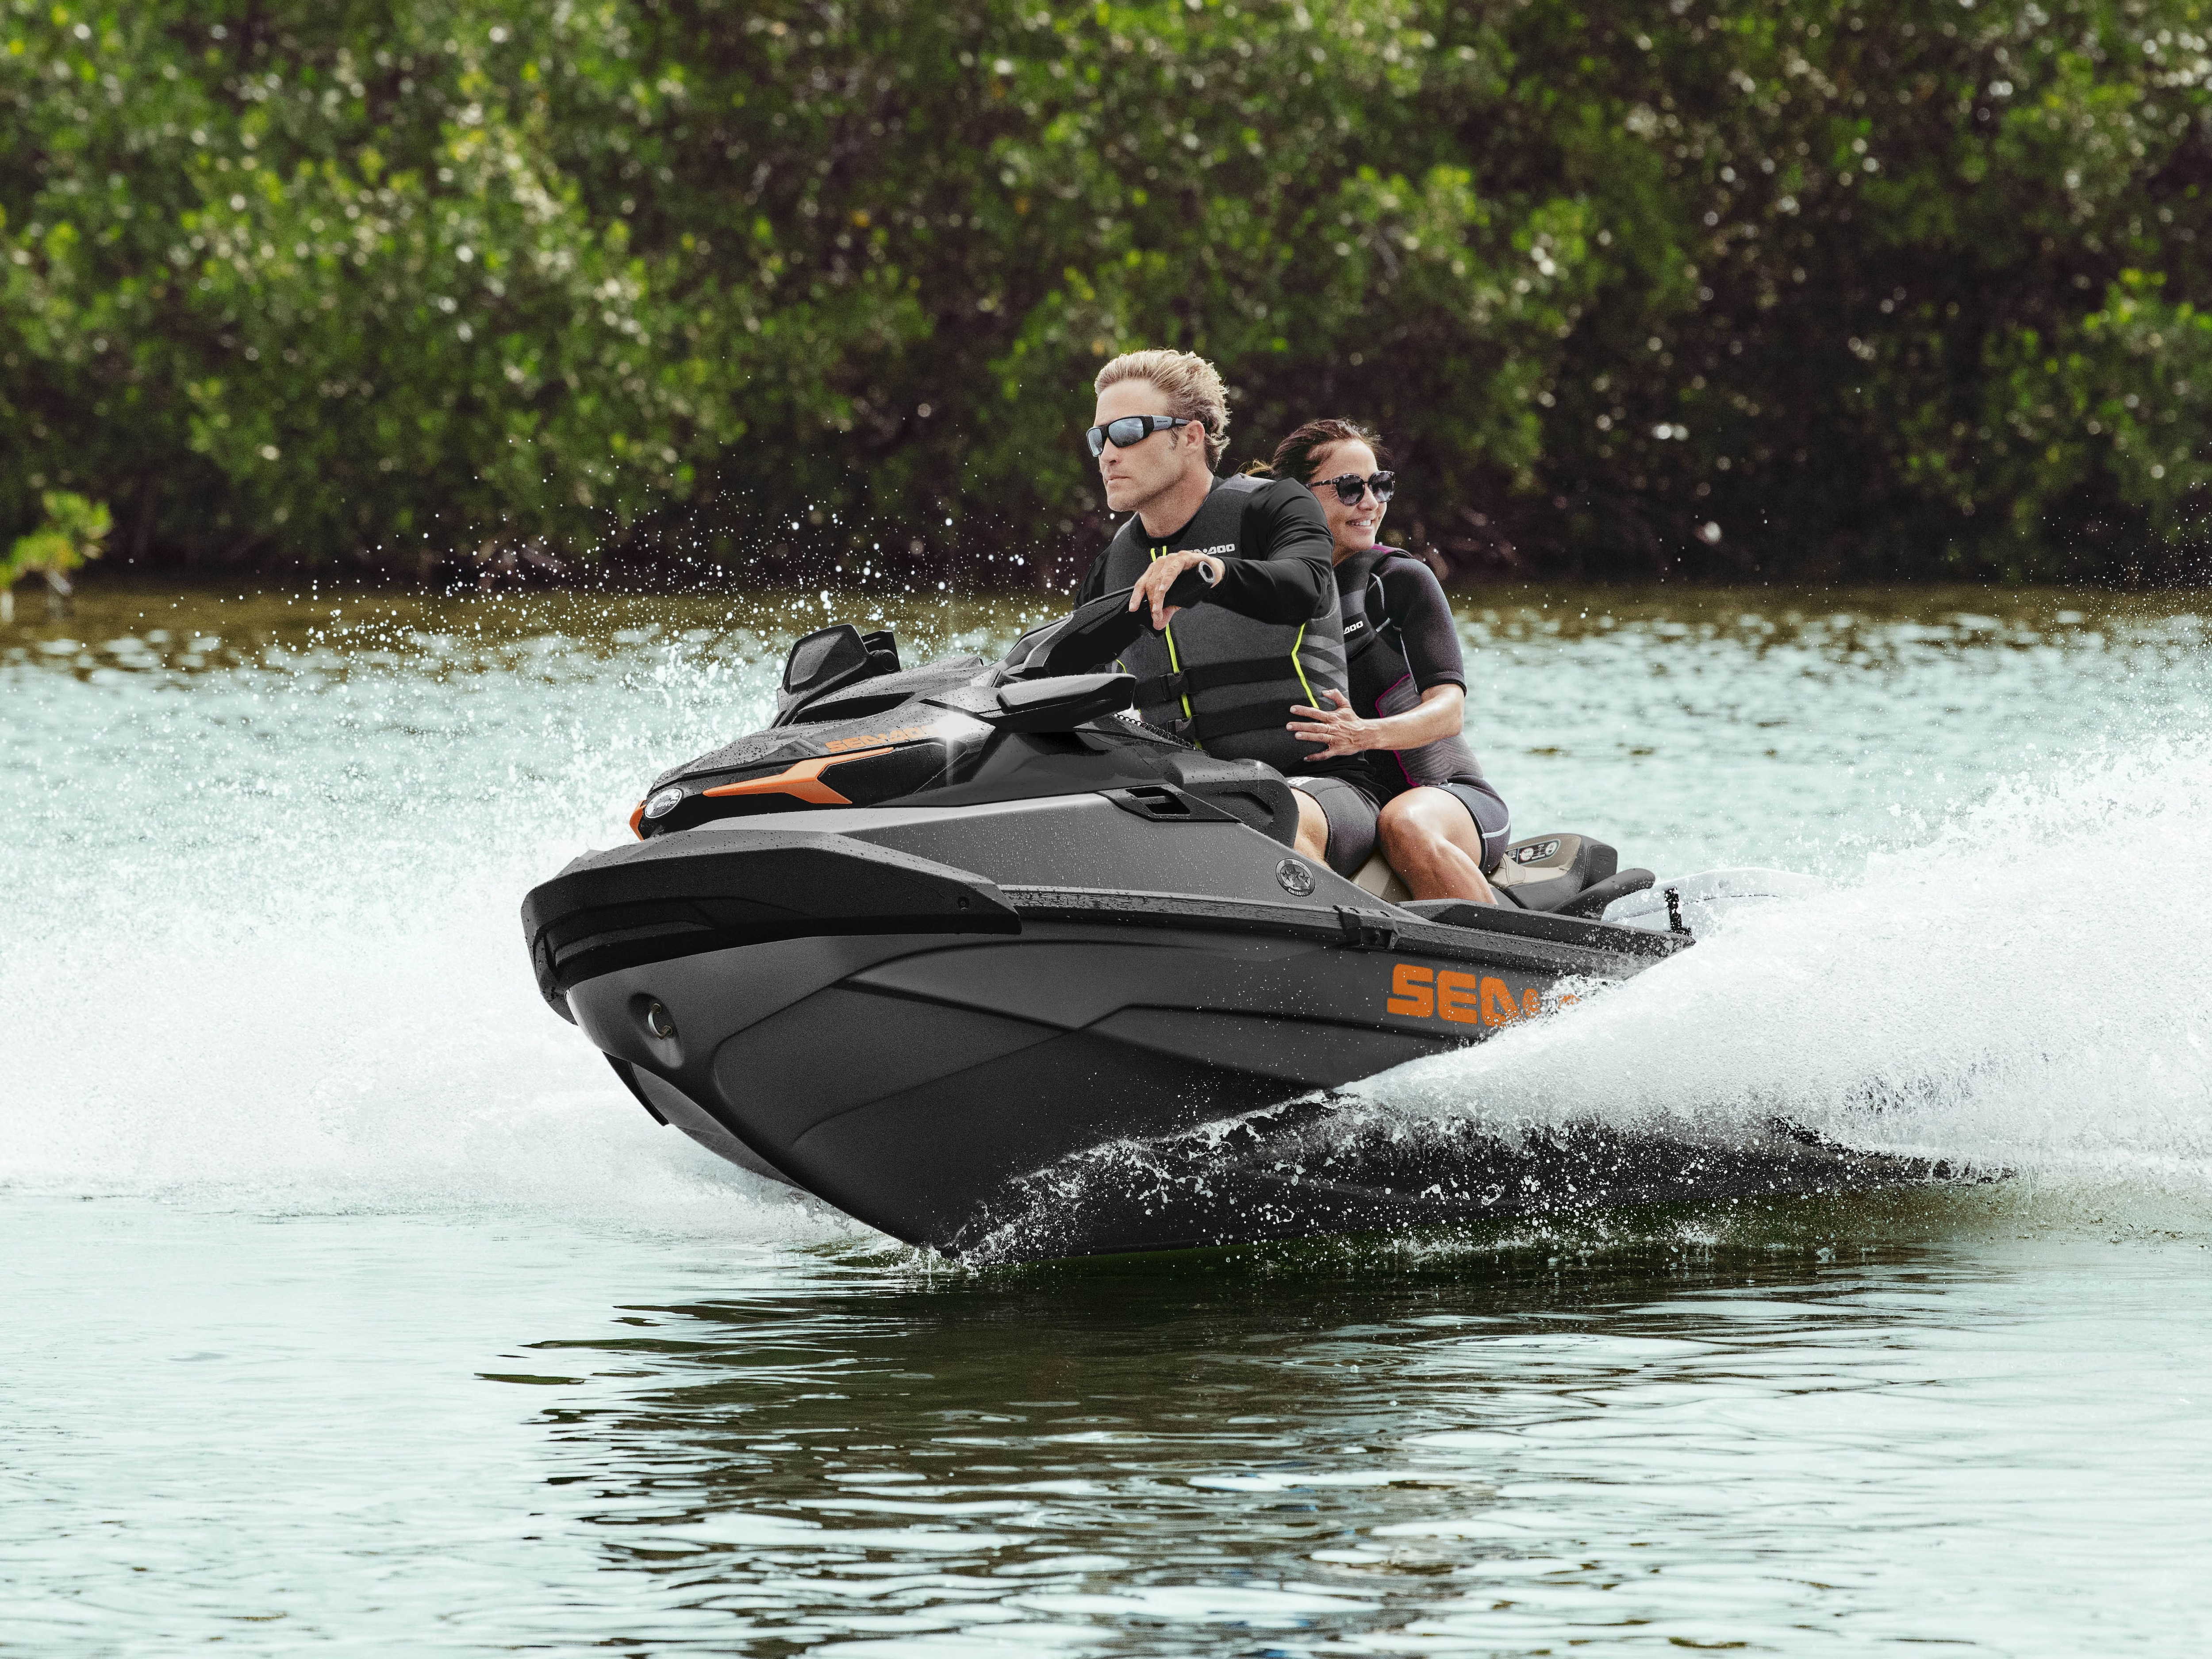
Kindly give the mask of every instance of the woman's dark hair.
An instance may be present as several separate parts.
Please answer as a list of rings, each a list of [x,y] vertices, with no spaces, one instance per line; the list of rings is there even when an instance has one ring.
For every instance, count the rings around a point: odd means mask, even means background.
[[[1291,478],[1310,486],[1316,453],[1348,441],[1364,443],[1376,453],[1378,465],[1388,468],[1389,459],[1378,433],[1352,422],[1337,419],[1322,419],[1307,422],[1295,429],[1279,445],[1267,470],[1273,477]]]

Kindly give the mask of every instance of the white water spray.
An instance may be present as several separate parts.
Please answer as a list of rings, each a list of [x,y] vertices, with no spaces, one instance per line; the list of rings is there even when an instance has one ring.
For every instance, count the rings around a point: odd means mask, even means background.
[[[1479,1048],[1401,1067],[1354,1091],[1379,1105],[1413,1114],[1471,1114],[1499,1131],[1593,1119],[1621,1127],[1711,1131],[1780,1116],[1856,1147],[1923,1153],[2028,1175],[2143,1177],[2212,1188],[2212,953],[2202,935],[2203,895],[2212,884],[2212,739],[2164,738],[2076,762],[2061,781],[2011,778],[1912,849],[1875,858],[1863,878],[1820,894],[1735,912],[1688,952],[1559,1015]]]
[[[672,654],[627,665],[532,641],[518,662],[427,649],[396,662],[356,662],[342,678],[239,671],[182,683],[145,675],[93,681],[17,676],[7,689],[31,765],[10,778],[0,817],[18,850],[16,896],[0,947],[0,994],[9,1040],[0,1064],[0,1185],[42,1192],[162,1194],[305,1208],[550,1206],[598,1215],[710,1214],[742,1231],[788,1238],[848,1231],[649,1120],[584,1037],[539,1001],[520,941],[520,896],[586,845],[615,845],[637,788],[661,765],[760,719],[767,697],[765,670]]]

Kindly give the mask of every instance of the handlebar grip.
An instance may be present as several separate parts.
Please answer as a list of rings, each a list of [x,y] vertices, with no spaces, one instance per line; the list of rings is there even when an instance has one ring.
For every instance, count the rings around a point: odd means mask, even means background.
[[[1170,586],[1165,596],[1165,604],[1170,607],[1188,608],[1204,602],[1211,596],[1212,589],[1206,580],[1200,567],[1194,567],[1179,575]]]

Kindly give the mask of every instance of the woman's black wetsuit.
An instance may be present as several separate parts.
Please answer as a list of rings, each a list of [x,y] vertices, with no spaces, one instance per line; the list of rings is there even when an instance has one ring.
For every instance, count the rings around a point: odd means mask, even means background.
[[[1413,710],[1431,686],[1447,684],[1467,686],[1455,620],[1441,586],[1427,564],[1397,550],[1380,546],[1346,558],[1334,568],[1342,608],[1351,702],[1358,714],[1374,720]],[[1376,799],[1382,803],[1419,786],[1443,788],[1466,805],[1482,837],[1484,872],[1496,869],[1510,840],[1510,813],[1462,737],[1454,735],[1414,749],[1366,751]]]

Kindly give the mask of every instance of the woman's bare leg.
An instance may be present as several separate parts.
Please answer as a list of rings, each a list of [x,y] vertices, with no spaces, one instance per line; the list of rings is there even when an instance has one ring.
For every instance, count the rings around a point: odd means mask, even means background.
[[[1482,837],[1467,806],[1452,793],[1439,788],[1423,787],[1406,791],[1384,805],[1379,820],[1379,836],[1386,858],[1419,899],[1453,898],[1495,904],[1497,896],[1481,871]]]

